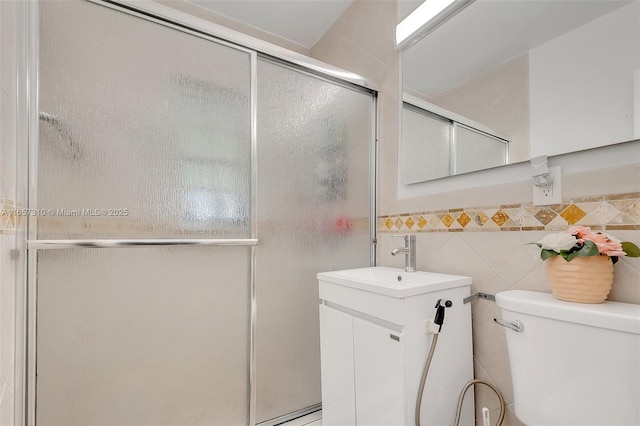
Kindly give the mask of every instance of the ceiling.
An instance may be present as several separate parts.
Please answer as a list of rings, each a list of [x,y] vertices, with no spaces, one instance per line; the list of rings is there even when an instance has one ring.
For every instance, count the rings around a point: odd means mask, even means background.
[[[354,0],[189,0],[203,7],[282,38],[286,39],[307,49],[313,47],[316,43],[337,20],[351,4]]]

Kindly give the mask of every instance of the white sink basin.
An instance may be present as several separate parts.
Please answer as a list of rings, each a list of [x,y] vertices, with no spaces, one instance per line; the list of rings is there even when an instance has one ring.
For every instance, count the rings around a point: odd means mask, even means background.
[[[318,280],[397,298],[402,298],[456,287],[467,286],[471,284],[471,277],[418,271],[414,272],[406,272],[402,269],[383,267],[368,267],[319,273]]]

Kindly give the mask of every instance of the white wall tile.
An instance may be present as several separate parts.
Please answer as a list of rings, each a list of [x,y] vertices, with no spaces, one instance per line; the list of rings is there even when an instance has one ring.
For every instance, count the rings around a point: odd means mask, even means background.
[[[492,390],[486,386],[481,384],[474,385],[475,412],[476,414],[476,425],[482,426],[482,408],[484,407],[488,408],[492,412],[499,412],[500,407],[500,403],[498,398]],[[497,386],[491,379],[480,363],[474,358],[474,375],[475,379],[484,381],[495,387]]]
[[[470,246],[462,235],[464,233],[452,233],[453,237],[441,245],[436,246],[437,252],[427,260],[422,269],[437,272],[471,276],[473,280],[471,288],[472,293],[480,291],[491,293],[495,293],[499,291],[503,291],[507,289],[506,283],[500,277],[482,258],[479,253]],[[425,241],[429,242],[430,234],[424,234]],[[482,235],[478,233],[472,233],[475,235]],[[468,274],[473,270],[473,275]]]
[[[476,233],[462,232],[462,237],[486,264],[492,270],[500,277],[507,287],[512,286],[536,268],[539,261],[539,250],[537,246],[526,244],[538,240],[534,232],[508,232]]]
[[[512,290],[524,290],[541,292],[546,293],[550,293],[551,291],[546,276],[546,263],[539,260],[535,269],[533,270],[510,288]]]
[[[614,266],[614,279],[611,292],[608,298],[608,300],[637,304],[640,305],[640,271],[636,267],[640,262],[640,258],[628,259],[621,258]]]

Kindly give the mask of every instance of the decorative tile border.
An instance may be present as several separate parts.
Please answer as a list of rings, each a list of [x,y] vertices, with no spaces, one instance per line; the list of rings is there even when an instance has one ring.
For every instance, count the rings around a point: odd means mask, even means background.
[[[378,232],[463,232],[476,231],[516,231],[563,230],[572,225],[583,225],[598,230],[640,230],[640,192],[568,199],[561,204],[546,206],[534,206],[530,203],[482,207],[473,207],[378,216]]]

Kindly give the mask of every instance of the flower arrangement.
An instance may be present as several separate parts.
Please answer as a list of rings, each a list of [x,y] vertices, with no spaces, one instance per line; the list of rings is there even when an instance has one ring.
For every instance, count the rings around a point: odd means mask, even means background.
[[[610,257],[613,263],[617,262],[619,256],[640,257],[640,248],[631,242],[623,242],[616,238],[605,233],[592,231],[589,227],[579,226],[572,226],[567,231],[549,234],[534,244],[538,245],[541,249],[541,259],[545,260],[558,255],[565,259],[566,261],[570,261],[577,256],[585,257],[592,256],[605,255]]]

